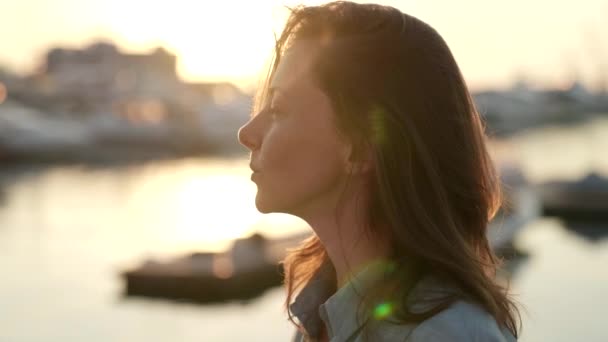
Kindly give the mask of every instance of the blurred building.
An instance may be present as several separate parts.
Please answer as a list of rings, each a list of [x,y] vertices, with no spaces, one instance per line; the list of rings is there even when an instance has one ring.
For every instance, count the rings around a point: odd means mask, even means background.
[[[54,111],[73,114],[78,116],[105,113],[114,113],[122,115],[133,121],[160,121],[170,108],[173,115],[181,115],[179,108],[174,96],[182,85],[176,74],[176,56],[159,47],[150,54],[128,54],[120,52],[112,43],[98,42],[81,50],[77,49],[54,48],[47,53],[45,63],[39,67],[38,71],[30,77],[30,81],[35,85],[44,101],[51,104]]]
[[[82,147],[101,146],[105,148],[125,146],[171,153],[186,154],[239,149],[235,131],[246,121],[249,114],[251,98],[230,83],[188,83],[181,80],[176,71],[177,57],[160,47],[147,54],[132,54],[120,52],[112,43],[98,42],[82,49],[54,48],[47,53],[43,63],[31,75],[10,84],[10,112],[15,113],[28,113],[26,120],[14,119],[0,124],[3,131],[23,132],[22,122],[28,122],[27,134],[20,136],[19,150],[32,150],[34,145],[46,151],[56,145],[47,139],[40,140],[38,133],[52,128],[61,133],[78,122],[84,133]],[[34,110],[16,110],[21,106]],[[13,140],[3,143],[12,147]],[[28,143],[24,145],[20,143],[25,139]],[[5,106],[3,111],[8,111],[9,107]]]

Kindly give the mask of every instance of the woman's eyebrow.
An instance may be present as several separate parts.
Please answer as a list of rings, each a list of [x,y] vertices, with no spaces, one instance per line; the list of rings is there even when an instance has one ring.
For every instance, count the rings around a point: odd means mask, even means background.
[[[263,106],[257,111],[251,111],[250,118],[252,118],[258,115],[266,112],[270,110],[271,104],[273,102],[274,98],[277,94],[281,94],[281,98],[286,98],[288,93],[283,87],[277,85],[273,85],[268,87],[268,91],[265,97]]]
[[[250,113],[250,117],[252,118],[258,115],[268,111],[273,100],[275,95],[278,93],[284,93],[284,92],[280,87],[276,86],[272,86],[268,88],[268,92],[264,101],[265,103],[262,108],[256,112],[257,111],[253,111]]]
[[[278,86],[271,86],[269,89],[269,99],[271,99],[278,93],[283,95],[281,96],[285,96],[286,92],[285,91],[282,87]]]
[[[282,87],[278,86],[274,86],[269,88],[268,99],[268,105],[269,105],[275,101],[279,100],[281,103],[285,103],[285,101],[289,100],[289,92]]]

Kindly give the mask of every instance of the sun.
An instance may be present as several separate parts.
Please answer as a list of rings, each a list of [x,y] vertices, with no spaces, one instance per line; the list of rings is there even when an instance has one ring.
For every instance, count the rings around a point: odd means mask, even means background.
[[[202,1],[176,0],[169,2],[130,1],[112,0],[108,8],[115,8],[117,14],[110,17],[112,29],[128,46],[151,47],[161,45],[178,55],[178,73],[187,80],[225,81],[245,82],[257,79],[266,67],[274,46],[274,34],[278,34],[288,14],[286,1]]]

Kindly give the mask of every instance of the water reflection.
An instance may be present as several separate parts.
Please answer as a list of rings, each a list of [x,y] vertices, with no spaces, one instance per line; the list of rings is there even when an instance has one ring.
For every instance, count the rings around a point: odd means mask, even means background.
[[[150,249],[162,253],[166,252],[187,251],[192,249],[216,251],[226,248],[232,239],[258,231],[270,236],[284,236],[304,228],[303,222],[285,215],[262,215],[254,208],[255,185],[249,181],[246,160],[199,160],[194,159],[175,162],[166,162],[144,165],[107,168],[57,167],[44,170],[30,171],[27,181],[20,181],[18,177],[5,186],[5,191],[10,193],[10,202],[2,212],[3,219],[8,227],[38,227],[35,229],[60,231],[67,235],[97,235],[97,248],[111,241],[114,250],[122,244],[128,249],[145,244]]]
[[[203,307],[169,302],[122,298],[124,287],[119,271],[149,256],[169,256],[194,251],[219,251],[229,246],[232,238],[258,231],[270,238],[286,236],[306,229],[302,221],[286,215],[260,215],[254,208],[255,186],[250,180],[246,159],[191,159],[147,164],[88,168],[77,166],[4,168],[0,173],[0,187],[6,198],[0,208],[0,269],[3,273],[0,289],[0,341],[165,341],[173,338],[182,341],[241,341],[255,336],[264,341],[286,341],[294,333],[281,307],[284,297],[282,289],[276,287],[244,306],[237,302]],[[606,335],[603,321],[608,303],[605,286],[608,281],[608,224],[592,225],[566,222],[553,218],[544,218],[527,225],[515,241],[516,248],[524,253],[509,264],[512,288],[525,307],[523,341],[605,341]],[[608,120],[601,119],[574,129],[551,128],[546,131],[525,133],[507,141],[529,180],[540,182],[555,178],[573,179],[586,173],[591,166],[607,175],[608,165],[602,151],[608,148]],[[495,156],[505,152],[497,142],[494,146]]]
[[[516,241],[517,247],[530,251],[531,255],[526,264],[517,272],[513,281],[513,288],[517,298],[523,305],[524,330],[520,341],[606,341],[607,334],[605,330],[603,319],[608,313],[608,297],[606,293],[606,285],[608,281],[608,272],[606,268],[608,261],[608,240],[593,241],[566,226],[559,219],[547,218],[533,223],[523,231]],[[608,224],[603,224],[600,228],[608,231]]]
[[[608,148],[608,117],[599,117],[593,120],[588,121],[576,126],[549,126],[539,130],[529,131],[523,131],[503,141],[494,141],[491,145],[493,156],[499,160],[509,159],[519,161],[527,178],[534,183],[539,183],[551,180],[575,180],[583,177],[588,173],[594,171],[601,175],[608,176],[608,158],[605,158],[605,152]]]
[[[272,322],[277,329],[274,333],[287,339],[293,332],[284,320],[281,306],[282,289],[276,289],[249,303],[248,308],[236,305],[213,306],[203,310],[188,305],[178,306],[169,302],[157,303],[133,299],[123,300],[124,283],[119,277],[120,271],[146,257],[171,256],[187,251],[220,250],[230,245],[232,237],[259,231],[270,237],[280,237],[305,229],[301,221],[285,215],[260,215],[252,205],[256,186],[249,181],[247,160],[192,159],[151,164],[88,168],[77,166],[62,166],[47,168],[4,169],[0,177],[7,198],[0,210],[0,267],[4,275],[0,287],[0,341],[163,341],[177,337],[184,341],[217,340],[238,340],[246,337],[241,331],[225,331],[226,327],[237,324],[244,313],[261,318],[239,323],[246,331],[264,333],[260,329]]]

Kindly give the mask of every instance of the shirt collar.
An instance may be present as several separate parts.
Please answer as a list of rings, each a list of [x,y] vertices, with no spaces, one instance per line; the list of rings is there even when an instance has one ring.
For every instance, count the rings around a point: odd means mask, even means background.
[[[333,279],[335,279],[333,274],[334,270],[330,262],[325,262],[319,271],[307,284],[296,297],[294,301],[289,307],[290,311],[299,321],[309,336],[316,337],[319,335],[322,322],[318,312],[319,306],[331,296],[334,290]]]
[[[331,283],[336,277],[329,272],[336,272],[329,262],[323,265],[320,271],[300,292],[290,307],[291,313],[296,316],[308,334],[312,337],[318,337],[322,323],[326,323],[329,339],[339,335],[338,341],[345,340],[363,324],[367,317],[362,311],[361,300],[363,295],[373,284],[382,279],[386,272],[391,270],[392,264],[385,259],[378,259],[367,264],[336,292],[332,294],[334,287]]]
[[[363,312],[361,301],[364,293],[394,269],[394,264],[386,259],[379,259],[367,264],[347,283],[334,293],[335,272],[333,267],[329,261],[322,265],[320,270],[300,292],[290,307],[290,311],[300,322],[309,336],[315,338],[319,336],[323,323],[327,327],[329,340],[337,336],[339,341],[348,340],[369,318],[370,312]],[[413,312],[424,312],[432,308],[447,295],[454,294],[459,289],[434,276],[427,275],[418,281],[408,296],[407,300],[409,309]],[[373,314],[383,315],[384,308],[378,306]]]

